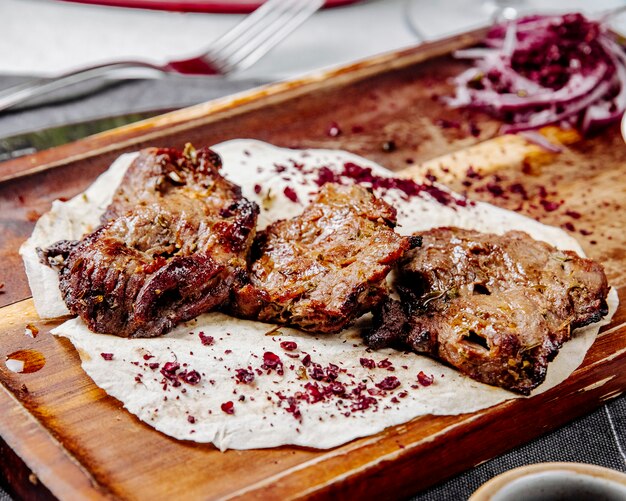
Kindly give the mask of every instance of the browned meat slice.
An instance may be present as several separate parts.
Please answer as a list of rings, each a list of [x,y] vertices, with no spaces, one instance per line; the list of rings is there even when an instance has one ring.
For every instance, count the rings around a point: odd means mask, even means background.
[[[276,222],[258,235],[254,247],[249,283],[238,292],[232,309],[235,315],[296,326],[304,330],[325,333],[334,333],[343,329],[382,300],[387,294],[386,277],[394,264],[416,239],[398,236],[392,229],[396,221],[396,211],[362,187],[325,184],[317,197],[300,215],[290,220]]]
[[[244,198],[239,187],[219,175],[220,159],[215,153],[207,149],[196,151],[189,148],[182,155],[173,149],[144,149],[129,168],[103,217],[102,226],[78,242],[60,242],[41,252],[42,259],[60,268],[60,288],[69,310],[83,318],[91,330],[126,337],[152,337],[166,333],[178,323],[221,305],[228,300],[234,280],[245,273],[249,251],[254,238],[258,207]]]
[[[365,336],[370,347],[378,348],[394,344],[439,358],[476,380],[527,394],[544,380],[548,362],[553,359],[564,342],[570,338],[571,330],[600,320],[608,311],[606,300],[609,288],[602,266],[571,251],[561,251],[522,232],[512,231],[501,236],[454,228],[438,228],[420,234],[423,239],[422,248],[407,253],[400,263],[397,284],[403,304],[389,300],[376,311],[374,329]]]

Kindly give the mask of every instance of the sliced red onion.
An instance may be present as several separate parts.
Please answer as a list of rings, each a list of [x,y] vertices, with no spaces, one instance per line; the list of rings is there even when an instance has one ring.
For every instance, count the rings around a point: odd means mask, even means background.
[[[558,153],[562,152],[562,148],[549,141],[546,137],[539,133],[535,131],[523,131],[518,134],[523,137],[528,141],[536,145],[541,147],[550,152],[554,153]]]
[[[570,102],[564,105],[564,111],[558,113],[554,111],[555,106],[550,109],[541,111],[532,115],[527,121],[509,125],[505,125],[501,128],[503,133],[512,133],[520,131],[540,128],[552,124],[557,123],[574,115],[583,110],[602,97],[610,90],[611,86],[610,82],[605,82],[600,83],[592,93],[585,97],[574,102]]]
[[[474,59],[474,67],[455,78],[456,90],[455,96],[446,100],[450,106],[471,106],[495,115],[507,123],[502,128],[502,132],[515,132],[533,129],[552,124],[575,126],[585,132],[591,128],[619,119],[626,108],[626,53],[601,23],[591,21],[578,14],[569,14],[562,16],[532,16],[494,27],[487,35],[484,48],[475,48],[457,51],[456,57]]]

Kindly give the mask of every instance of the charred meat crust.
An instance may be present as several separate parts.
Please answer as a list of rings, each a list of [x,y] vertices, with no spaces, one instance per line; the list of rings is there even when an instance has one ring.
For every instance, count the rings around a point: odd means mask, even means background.
[[[83,319],[91,330],[126,337],[152,337],[166,333],[179,323],[222,305],[229,299],[232,286],[245,272],[249,251],[255,235],[258,206],[242,197],[240,188],[223,178],[219,172],[220,162],[217,154],[207,149],[197,151],[188,149],[182,154],[174,150],[150,148],[142,151],[129,168],[104,215],[101,227],[78,242],[60,242],[40,252],[40,257],[48,264],[55,264],[60,270],[60,289],[70,311]]]
[[[335,184],[326,184],[312,203],[298,217],[272,224],[257,236],[253,249],[249,282],[236,292],[230,311],[237,316],[295,326],[303,330],[324,333],[336,333],[349,325],[357,318],[381,302],[388,293],[386,278],[392,267],[408,248],[418,245],[420,240],[397,235],[392,229],[396,222],[396,210],[360,186],[342,186]]]
[[[423,239],[423,248],[406,253],[400,262],[397,286],[402,303],[388,299],[375,313],[374,328],[366,334],[366,343],[375,348],[393,345],[406,347],[442,360],[479,381],[527,394],[545,379],[548,362],[552,360],[573,329],[597,321],[607,314],[608,282],[600,264],[569,251],[561,251],[522,232],[512,231],[501,236],[456,228],[437,228],[420,234]]]

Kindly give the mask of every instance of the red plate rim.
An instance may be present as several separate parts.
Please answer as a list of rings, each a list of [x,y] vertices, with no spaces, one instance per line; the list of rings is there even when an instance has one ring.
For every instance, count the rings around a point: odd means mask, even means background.
[[[261,0],[162,0],[62,0],[69,2],[106,6],[160,10],[182,12],[223,13],[248,13],[253,11],[265,2]],[[325,0],[325,7],[334,7],[358,2],[359,0]]]

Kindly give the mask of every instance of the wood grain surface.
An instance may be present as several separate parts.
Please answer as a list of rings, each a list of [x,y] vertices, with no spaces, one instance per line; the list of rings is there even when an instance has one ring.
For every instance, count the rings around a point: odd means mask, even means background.
[[[373,59],[323,75],[263,88],[234,98],[209,103],[109,132],[59,148],[0,165],[0,253],[3,263],[0,279],[5,285],[0,298],[0,402],[1,472],[16,494],[26,498],[95,499],[209,499],[373,498],[403,498],[538,436],[588,412],[626,389],[626,372],[620,369],[626,358],[626,309],[623,305],[590,350],[582,366],[564,384],[530,399],[518,399],[472,414],[457,416],[426,416],[328,451],[292,447],[220,453],[213,446],[177,441],[150,428],[122,409],[120,402],[101,391],[80,368],[78,355],[69,342],[48,334],[59,322],[44,322],[36,316],[17,249],[31,232],[37,217],[49,208],[52,200],[78,194],[122,152],[151,145],[182,147],[188,140],[200,147],[236,137],[258,138],[281,146],[338,148],[348,150],[415,177],[432,176],[469,196],[524,213],[547,223],[563,227],[580,241],[588,255],[602,262],[623,303],[626,299],[625,240],[626,149],[616,126],[588,139],[554,129],[543,132],[563,145],[561,154],[550,154],[516,136],[497,137],[499,123],[476,112],[446,109],[437,98],[451,91],[446,80],[464,67],[444,54],[480,39],[479,32]],[[3,363],[7,354],[19,349],[37,349],[47,360],[42,370],[29,374],[11,373]],[[26,324],[36,325],[40,332],[34,340],[24,334]],[[330,124],[337,124],[342,132],[333,138],[327,134]]]

